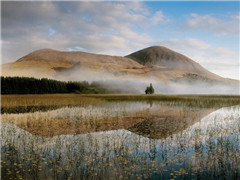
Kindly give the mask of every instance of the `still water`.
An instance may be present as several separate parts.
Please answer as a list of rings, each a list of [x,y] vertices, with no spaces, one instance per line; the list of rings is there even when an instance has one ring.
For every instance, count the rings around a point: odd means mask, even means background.
[[[117,103],[111,102],[101,106],[77,107],[66,107],[51,111],[16,114],[3,114],[1,128],[1,179],[126,179],[240,179],[240,106],[223,107],[219,109],[214,108],[200,108],[151,102],[123,102]]]

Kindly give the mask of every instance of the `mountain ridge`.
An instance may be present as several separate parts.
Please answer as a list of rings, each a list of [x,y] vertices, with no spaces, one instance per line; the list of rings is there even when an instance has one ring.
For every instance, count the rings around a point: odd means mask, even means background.
[[[2,76],[13,76],[42,77],[47,77],[55,79],[58,79],[63,76],[67,76],[68,73],[74,70],[74,72],[80,73],[84,70],[100,73],[109,73],[119,77],[120,76],[124,77],[135,76],[144,79],[148,77],[160,80],[164,82],[168,82],[173,80],[180,79],[186,74],[193,74],[214,80],[226,83],[240,83],[236,80],[233,80],[228,78],[224,78],[209,71],[190,58],[172,50],[162,46],[153,46],[137,51],[126,56],[114,56],[77,51],[60,51],[48,48],[38,50],[30,53],[22,57],[15,62],[2,65]]]

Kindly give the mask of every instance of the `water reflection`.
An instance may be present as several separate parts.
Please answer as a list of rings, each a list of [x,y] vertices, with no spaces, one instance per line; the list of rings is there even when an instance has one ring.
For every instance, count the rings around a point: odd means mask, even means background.
[[[8,118],[9,122],[2,123],[2,142],[1,146],[2,154],[2,175],[3,179],[15,178],[20,179],[129,179],[182,179],[186,178],[193,179],[212,179],[219,178],[232,179],[240,177],[239,156],[240,158],[240,116],[239,114],[240,106],[227,107],[214,111],[214,109],[202,109],[178,107],[168,107],[163,104],[152,104],[151,109],[147,103],[124,103],[120,105],[109,104],[109,107],[104,107],[84,109],[64,109],[55,111],[51,111],[46,114],[38,114],[25,116],[13,116],[9,115],[3,118]],[[44,120],[43,116],[48,118],[48,120],[56,118],[68,119],[81,122],[75,130],[72,122],[65,127],[71,129],[65,131],[60,128],[60,134],[55,132],[51,135],[47,135],[43,128],[39,131],[33,131],[36,127],[47,127],[44,123],[38,126],[30,118],[35,117],[35,121]],[[92,119],[104,122],[107,127],[96,128],[96,123],[89,124],[84,120],[93,116]],[[24,123],[29,124],[29,128],[23,125]],[[17,124],[17,120],[25,122]],[[23,120],[29,117],[28,122]],[[48,125],[54,130],[53,126]]]
[[[58,109],[53,111],[18,114],[6,114],[2,115],[3,122],[14,124],[23,129],[33,134],[45,137],[52,137],[57,135],[70,134],[84,134],[92,132],[108,131],[111,130],[126,129],[137,134],[154,139],[158,139],[165,138],[183,130],[197,122],[203,117],[216,109],[214,108],[201,108],[193,107],[191,108],[183,106],[170,106],[163,103],[155,102],[148,103],[146,102],[117,102],[112,103],[108,103],[103,106],[73,107],[67,107]]]

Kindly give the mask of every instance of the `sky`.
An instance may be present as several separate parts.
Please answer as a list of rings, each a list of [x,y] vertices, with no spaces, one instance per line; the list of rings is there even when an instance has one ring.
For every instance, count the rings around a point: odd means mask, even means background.
[[[82,51],[103,54],[124,56],[141,49],[154,45],[164,46],[187,56],[212,72],[227,78],[239,79],[239,30],[240,10],[238,1],[192,2],[178,2],[174,1],[170,2],[165,1],[163,2],[134,1],[126,2],[122,1],[106,2],[86,1],[62,2],[58,1],[26,2],[1,1],[1,29],[2,63],[6,63],[13,62],[25,55],[39,49],[48,48],[64,51]]]

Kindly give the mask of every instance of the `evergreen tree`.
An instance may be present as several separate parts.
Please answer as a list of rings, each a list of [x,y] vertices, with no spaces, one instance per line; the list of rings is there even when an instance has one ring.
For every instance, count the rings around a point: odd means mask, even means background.
[[[152,84],[151,82],[149,87],[148,85],[145,91],[145,94],[154,94],[154,89],[152,85]]]
[[[149,94],[149,88],[148,85],[145,91],[145,94]]]
[[[106,93],[106,90],[102,89],[100,85],[91,85],[87,82],[86,81],[82,82],[63,82],[55,80],[53,80],[45,78],[39,79],[24,77],[5,77],[1,76],[1,94],[38,94],[59,93],[86,93],[84,94],[91,93]]]
[[[149,94],[154,94],[154,89],[152,85],[152,83],[150,83],[149,92]]]

